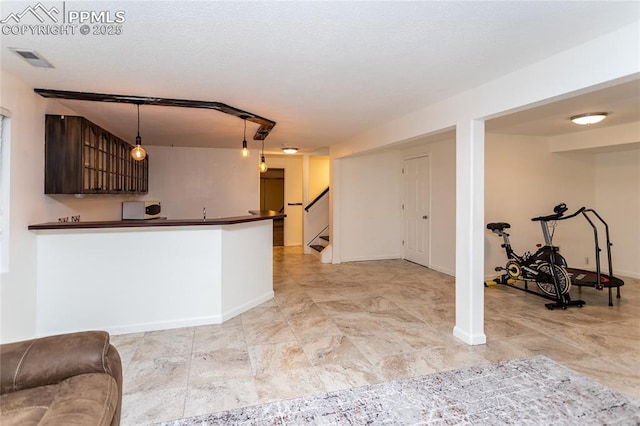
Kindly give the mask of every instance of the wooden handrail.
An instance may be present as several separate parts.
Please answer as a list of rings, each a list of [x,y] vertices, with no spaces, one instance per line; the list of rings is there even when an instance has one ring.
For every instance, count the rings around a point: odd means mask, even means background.
[[[316,203],[325,195],[328,193],[330,188],[328,186],[324,191],[317,196],[314,200],[305,207],[305,211],[307,211],[308,212],[311,207]]]

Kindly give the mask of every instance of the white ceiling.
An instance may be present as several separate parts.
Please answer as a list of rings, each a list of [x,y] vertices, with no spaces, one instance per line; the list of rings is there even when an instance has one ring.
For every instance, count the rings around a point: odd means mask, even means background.
[[[289,145],[310,152],[344,140],[379,124],[498,77],[627,24],[639,21],[640,2],[519,1],[477,2],[432,1],[416,2],[213,2],[178,1],[94,2],[43,2],[43,6],[92,11],[125,12],[121,35],[3,35],[1,39],[1,67],[35,88],[121,94],[222,102],[278,122],[265,141],[267,151]],[[611,112],[609,124],[639,118],[640,85],[637,81],[620,88],[611,88],[487,122],[489,131],[546,135],[582,130],[567,126],[566,118],[576,113],[603,109]],[[144,105],[141,109],[142,144],[240,148],[242,120],[214,111]],[[136,114],[134,105],[61,100],[63,104],[132,143],[136,133]],[[33,68],[8,47],[34,49],[54,65],[54,69]],[[2,1],[0,19],[36,3]],[[247,123],[247,135],[252,136],[258,125]],[[249,138],[250,148],[258,148],[260,143]],[[21,24],[34,17],[25,16]]]

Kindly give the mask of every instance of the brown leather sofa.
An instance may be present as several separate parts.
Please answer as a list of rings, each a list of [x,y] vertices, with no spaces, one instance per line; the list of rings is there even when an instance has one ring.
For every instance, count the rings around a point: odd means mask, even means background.
[[[22,425],[63,425],[67,426],[108,425],[116,426],[120,424],[122,393],[122,368],[119,354],[109,341],[109,334],[101,331],[88,331],[40,338],[31,340],[0,345],[0,426]]]

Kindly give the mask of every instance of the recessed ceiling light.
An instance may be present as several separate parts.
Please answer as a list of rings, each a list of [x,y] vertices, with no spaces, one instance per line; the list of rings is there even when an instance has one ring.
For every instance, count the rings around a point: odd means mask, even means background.
[[[9,50],[13,51],[33,66],[37,67],[48,68],[54,68],[52,64],[50,63],[37,52],[31,49],[13,48],[9,48]]]
[[[291,147],[286,147],[281,150],[286,154],[291,155],[297,153],[298,149],[299,148]]]
[[[599,123],[607,117],[608,113],[604,112],[598,112],[596,113],[587,113],[573,116],[570,118],[573,123],[580,125],[589,125]]]

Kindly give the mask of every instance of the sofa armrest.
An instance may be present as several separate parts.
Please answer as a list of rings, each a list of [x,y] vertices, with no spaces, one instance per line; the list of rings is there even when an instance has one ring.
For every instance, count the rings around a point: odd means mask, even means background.
[[[109,374],[115,378],[120,388],[122,383],[122,373],[120,359],[116,349],[109,342],[109,334],[102,331],[87,331],[39,338],[26,341],[0,345],[0,395],[24,389],[55,384],[74,376],[87,373],[104,373]]]

